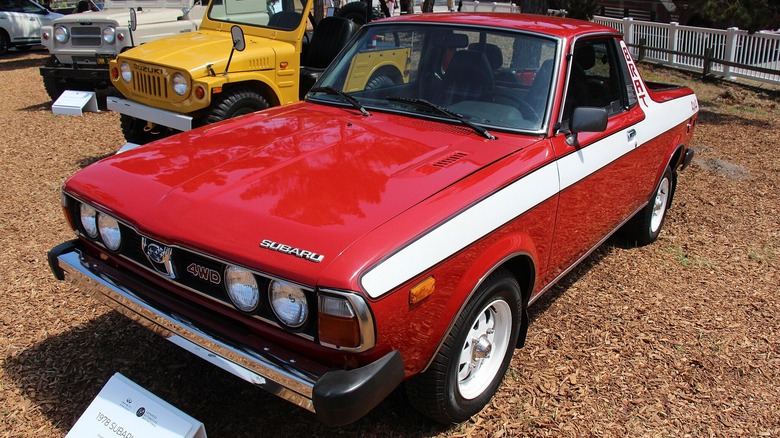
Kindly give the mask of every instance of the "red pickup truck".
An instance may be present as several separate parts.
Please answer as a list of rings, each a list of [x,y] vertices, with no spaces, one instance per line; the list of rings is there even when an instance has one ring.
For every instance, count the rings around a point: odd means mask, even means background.
[[[480,411],[492,397],[528,331],[528,306],[615,232],[636,245],[652,243],[659,235],[676,187],[677,173],[692,160],[691,139],[698,112],[697,98],[689,88],[646,83],[641,77],[626,45],[616,30],[587,22],[516,14],[427,14],[386,19],[363,26],[302,101],[206,126],[121,153],[84,168],[64,184],[61,206],[77,237],[50,250],[49,259],[55,277],[76,283],[133,320],[147,326],[196,355],[310,411],[326,424],[339,425],[358,420],[401,384],[415,408],[441,423],[461,422]],[[374,68],[385,58],[396,58],[406,53],[403,67]]]

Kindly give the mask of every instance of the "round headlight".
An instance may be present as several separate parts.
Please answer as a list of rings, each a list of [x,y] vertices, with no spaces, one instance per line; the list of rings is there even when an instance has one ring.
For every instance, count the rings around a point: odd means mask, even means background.
[[[130,82],[132,78],[132,74],[130,66],[128,62],[122,62],[120,66],[120,70],[121,74],[122,77],[125,82]]]
[[[108,27],[102,30],[102,37],[104,41],[108,44],[113,44],[115,41],[116,35],[116,31],[114,27]]]
[[[235,266],[228,266],[225,272],[225,284],[229,298],[238,309],[245,312],[251,312],[258,308],[259,302],[259,289],[254,275],[249,271],[243,268]]]
[[[97,222],[100,236],[105,246],[110,250],[115,251],[119,249],[121,245],[121,234],[118,221],[112,217],[105,214],[99,213]]]
[[[98,235],[97,218],[96,219],[97,214],[96,210],[92,207],[86,204],[81,203],[80,208],[80,221],[83,228],[86,234],[91,238],[97,238]]]
[[[187,79],[184,75],[180,73],[173,74],[172,83],[174,92],[179,96],[183,96],[187,93],[188,89]]]
[[[55,28],[54,33],[54,37],[57,42],[61,43],[65,43],[68,41],[69,37],[69,33],[66,27],[59,26]]]
[[[299,328],[307,321],[309,308],[303,289],[295,284],[273,280],[269,287],[269,300],[274,313],[279,320],[284,324],[292,328]]]

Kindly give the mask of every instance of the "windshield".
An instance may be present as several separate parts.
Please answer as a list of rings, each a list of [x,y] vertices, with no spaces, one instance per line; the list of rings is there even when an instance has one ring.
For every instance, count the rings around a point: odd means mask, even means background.
[[[300,25],[306,0],[212,0],[209,10],[208,16],[211,20],[228,22],[234,24],[243,24],[258,27],[265,27],[284,30],[294,30]]]
[[[462,117],[463,121],[503,130],[541,131],[548,115],[554,60],[558,46],[556,40],[532,34],[495,29],[419,24],[378,24],[362,27],[355,44],[330,66],[318,83],[318,87],[327,87],[348,93],[366,108],[442,117],[441,107]],[[310,99],[344,104],[343,97],[320,90],[309,94]]]

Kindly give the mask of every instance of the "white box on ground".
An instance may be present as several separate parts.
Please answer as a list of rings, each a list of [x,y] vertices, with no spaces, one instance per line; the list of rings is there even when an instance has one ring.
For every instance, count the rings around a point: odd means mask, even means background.
[[[76,115],[83,116],[83,111],[94,112],[99,112],[95,92],[88,91],[65,90],[51,107],[54,114]]]
[[[203,424],[133,382],[119,373],[115,373],[102,389],[66,436],[66,438],[104,438],[111,437],[134,438],[165,438],[169,437],[206,438],[205,428]]]

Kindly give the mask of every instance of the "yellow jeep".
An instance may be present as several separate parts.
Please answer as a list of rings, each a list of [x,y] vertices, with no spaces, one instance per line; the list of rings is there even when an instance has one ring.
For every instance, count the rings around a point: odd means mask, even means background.
[[[123,53],[110,63],[111,82],[126,98],[110,97],[107,104],[109,109],[120,113],[123,133],[128,142],[141,144],[181,131],[274,106],[297,101],[303,97],[319,76],[357,30],[357,24],[345,18],[325,17],[315,27],[309,21],[313,0],[212,0],[198,31],[160,39],[134,48]],[[397,50],[391,55],[375,58],[371,65],[363,65],[358,80],[364,88],[376,71],[394,71],[396,81],[407,65],[406,52]],[[394,65],[394,69],[388,69],[388,63]]]

